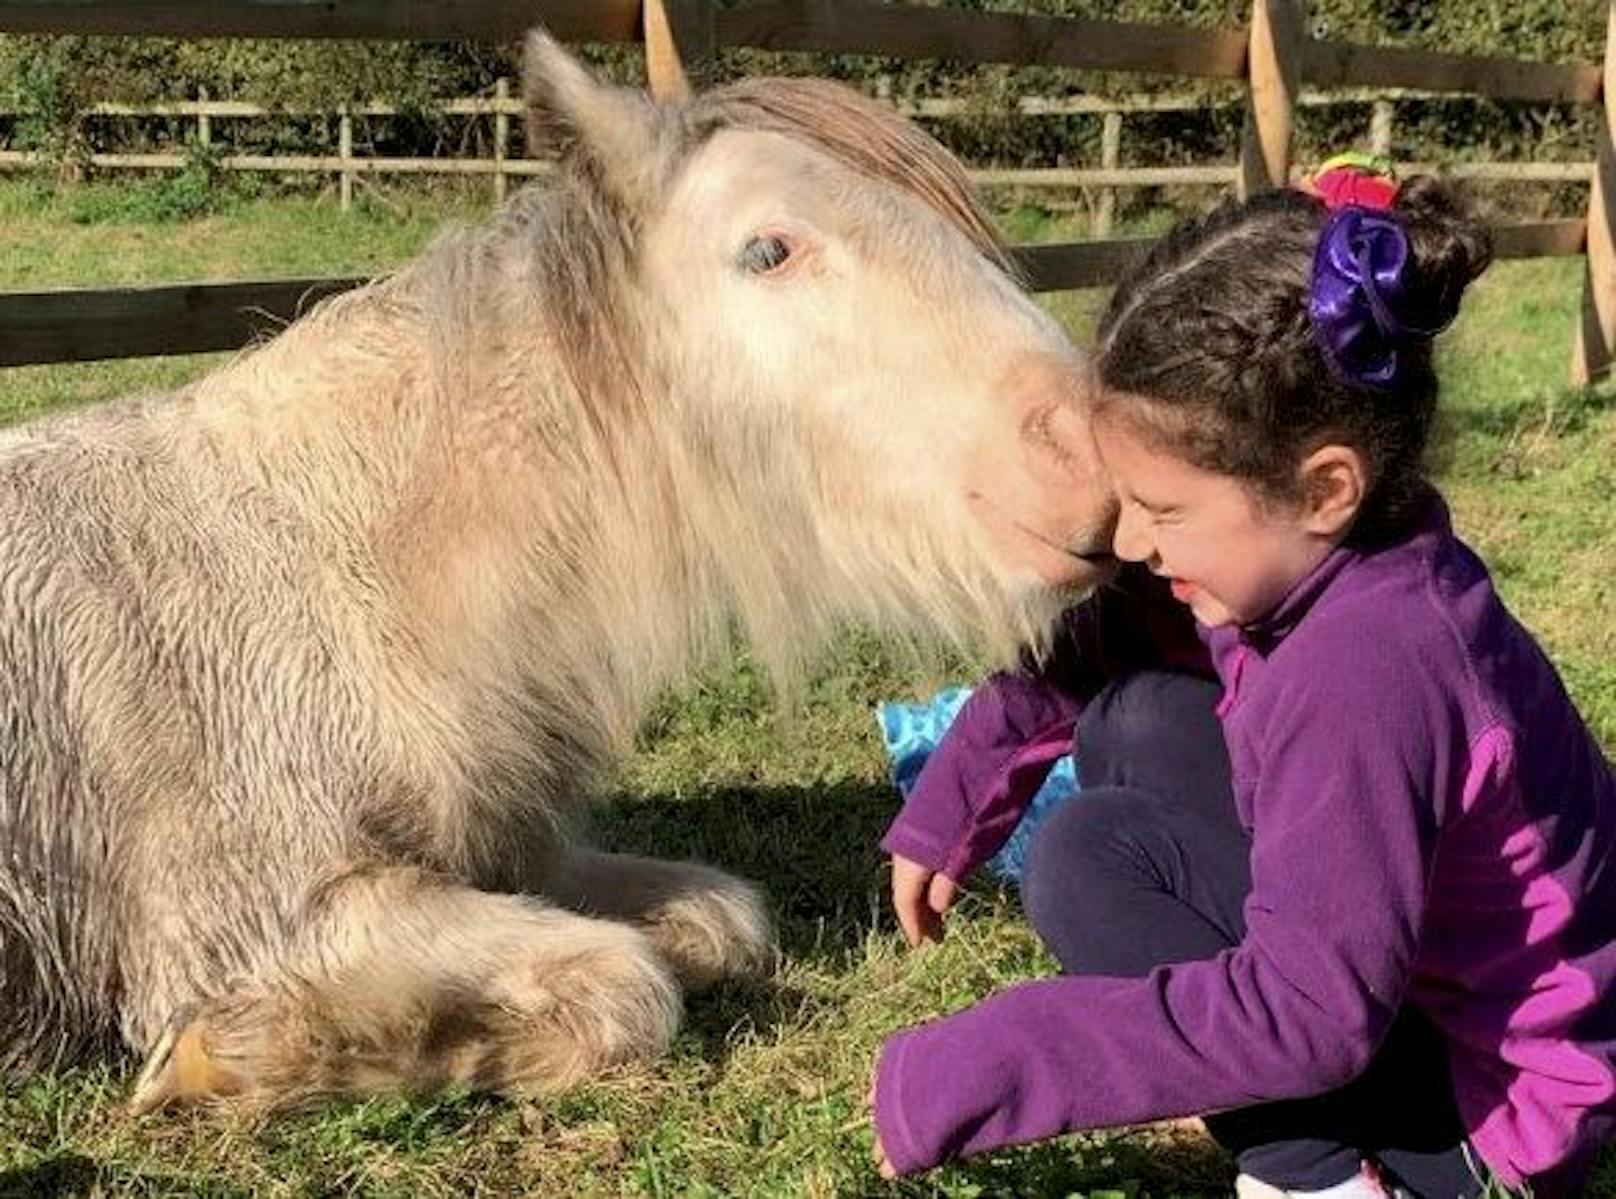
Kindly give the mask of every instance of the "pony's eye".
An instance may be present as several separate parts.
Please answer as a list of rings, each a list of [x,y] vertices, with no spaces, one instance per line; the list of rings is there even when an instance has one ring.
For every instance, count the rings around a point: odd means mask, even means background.
[[[777,235],[751,237],[743,248],[739,260],[742,268],[751,274],[764,275],[779,270],[792,256],[792,247],[788,241]]]

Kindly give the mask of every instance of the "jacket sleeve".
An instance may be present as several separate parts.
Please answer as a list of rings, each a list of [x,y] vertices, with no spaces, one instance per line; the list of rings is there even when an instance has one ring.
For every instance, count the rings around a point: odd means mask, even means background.
[[[1065,613],[1046,659],[1023,662],[1021,670],[994,675],[971,695],[923,768],[910,797],[882,840],[882,848],[962,881],[1006,841],[1055,761],[1072,748],[1074,729],[1085,704],[1110,681],[1132,670],[1153,666],[1210,674],[1210,663],[1186,608],[1173,600],[1165,585],[1140,567],[1130,565],[1113,583]]]
[[[1366,1067],[1406,994],[1422,921],[1442,799],[1458,783],[1452,766],[1466,757],[1462,722],[1436,705],[1367,689],[1349,698],[1315,685],[1286,696],[1266,733],[1271,750],[1254,794],[1253,890],[1246,905],[1247,933],[1242,943],[1209,960],[1161,966],[1143,978],[1066,976],[1013,986],[958,1014],[904,1031],[885,1043],[877,1068],[876,1121],[883,1148],[903,1173],[958,1156],[1074,1130],[1162,1119],[1321,1093],[1349,1081]]]
[[[1069,750],[1083,701],[1028,673],[1007,673],[993,676],[973,693],[926,762],[909,797],[880,844],[887,853],[906,857],[961,882],[994,853],[1007,839],[1055,761]]]

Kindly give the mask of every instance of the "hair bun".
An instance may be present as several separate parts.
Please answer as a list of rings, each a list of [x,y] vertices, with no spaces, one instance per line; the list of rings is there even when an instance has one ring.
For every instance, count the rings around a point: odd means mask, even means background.
[[[1401,218],[1408,235],[1415,266],[1409,281],[1412,305],[1421,311],[1436,314],[1450,314],[1456,311],[1465,288],[1489,266],[1493,252],[1491,235],[1483,224],[1472,218],[1447,186],[1433,176],[1421,175],[1408,178],[1399,189],[1393,211]]]

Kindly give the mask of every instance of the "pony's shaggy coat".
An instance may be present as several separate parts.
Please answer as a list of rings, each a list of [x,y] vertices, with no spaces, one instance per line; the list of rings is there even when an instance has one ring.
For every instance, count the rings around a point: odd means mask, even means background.
[[[648,699],[722,647],[737,620],[783,678],[841,617],[1023,643],[1090,568],[1059,551],[1103,544],[1106,509],[1066,402],[1084,373],[1053,327],[1017,291],[957,166],[920,132],[849,92],[818,82],[750,81],[668,108],[595,83],[543,36],[533,39],[528,74],[535,119],[563,150],[561,181],[521,192],[490,228],[450,236],[393,277],[325,303],[272,341],[174,395],[141,397],[0,435],[0,1071],[15,1074],[123,1047],[148,1055],[135,1103],[234,1096],[267,1104],[399,1085],[553,1086],[661,1049],[677,1026],[682,987],[764,965],[770,944],[764,910],[750,886],[710,868],[597,853],[569,839],[569,813],[628,740]],[[751,270],[737,255],[759,236],[792,254],[786,269]]]

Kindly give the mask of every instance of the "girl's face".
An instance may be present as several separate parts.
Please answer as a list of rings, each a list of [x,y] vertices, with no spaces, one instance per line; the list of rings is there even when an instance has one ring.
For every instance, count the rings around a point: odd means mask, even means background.
[[[1242,480],[1204,470],[1145,443],[1123,419],[1107,414],[1094,423],[1100,457],[1121,503],[1113,550],[1120,559],[1145,563],[1153,573],[1170,579],[1172,593],[1206,627],[1249,623],[1270,613],[1292,587],[1320,562],[1340,537],[1321,536],[1313,513],[1304,505],[1285,507],[1262,501]]]

